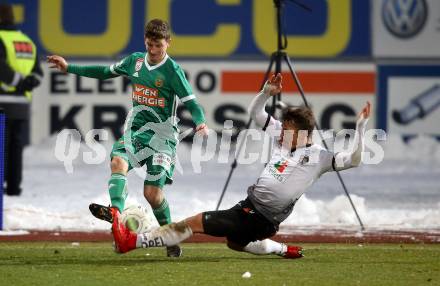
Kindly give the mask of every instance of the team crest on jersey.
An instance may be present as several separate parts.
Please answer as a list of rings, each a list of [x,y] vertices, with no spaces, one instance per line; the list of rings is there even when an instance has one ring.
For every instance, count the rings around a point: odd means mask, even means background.
[[[158,87],[162,87],[164,83],[164,80],[161,78],[156,78],[155,82],[155,86]]]
[[[310,161],[310,157],[308,155],[304,155],[302,156],[301,156],[299,161],[301,165],[305,165],[309,163]]]
[[[141,68],[144,61],[144,59],[142,58],[138,58],[136,61],[135,67],[135,71],[138,72]]]

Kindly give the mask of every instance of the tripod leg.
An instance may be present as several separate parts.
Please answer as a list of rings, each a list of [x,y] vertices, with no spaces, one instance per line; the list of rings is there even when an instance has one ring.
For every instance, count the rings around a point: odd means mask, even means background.
[[[218,210],[221,204],[226,191],[233,173],[233,172],[237,166],[237,158],[240,154],[246,138],[248,133],[248,131],[252,122],[252,119],[250,118],[247,123],[245,129],[246,127],[245,135],[244,135],[242,140],[239,145],[238,149],[236,153],[236,157],[235,157],[230,169],[227,179],[224,186],[220,197],[216,207],[216,211]]]
[[[227,178],[221,194],[216,207],[216,210],[218,210],[222,202],[224,196],[227,189],[234,170],[237,166],[237,158],[241,153],[244,141],[246,140],[244,140],[247,136],[247,134],[252,122],[252,118],[249,118],[245,128],[246,128],[246,132],[244,136],[242,141],[240,143],[235,156],[232,164]],[[264,87],[264,85],[266,82],[272,69],[275,59],[275,54],[273,54],[272,53],[270,62],[261,85],[260,90]]]
[[[364,231],[365,229],[365,228],[362,222],[355,206],[353,202],[346,186],[344,180],[343,180],[341,175],[339,171],[336,171],[339,181],[340,181],[344,191],[349,201],[354,212],[361,227],[361,230]]]
[[[284,58],[289,68],[291,74],[297,86],[304,103],[307,107],[310,107],[306,99],[303,88],[302,87],[298,77],[289,58],[287,54],[284,54]],[[352,200],[344,181],[339,171],[336,171],[337,175],[337,176],[346,195],[356,216],[359,223],[361,227],[361,231],[365,229],[355,206]],[[315,119],[315,127],[317,130],[319,134],[324,146],[327,150],[329,149],[326,143],[320,130],[318,125]]]
[[[287,54],[284,54],[284,59],[286,62],[289,68],[291,74],[299,91],[305,105],[305,106],[310,107],[305,96],[303,88],[297,75],[290,60],[290,59]]]
[[[275,55],[274,52],[271,56],[271,59],[268,67],[265,73],[265,75],[261,85],[260,86],[260,91],[264,86],[264,85],[268,79],[270,73],[272,69],[273,65],[275,61]]]

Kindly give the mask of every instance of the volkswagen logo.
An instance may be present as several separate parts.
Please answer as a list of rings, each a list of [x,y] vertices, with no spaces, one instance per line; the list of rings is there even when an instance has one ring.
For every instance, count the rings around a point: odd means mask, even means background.
[[[401,38],[409,38],[414,36],[422,30],[426,22],[428,15],[427,5],[425,0],[384,0],[382,10],[382,18],[387,30],[395,36]]]

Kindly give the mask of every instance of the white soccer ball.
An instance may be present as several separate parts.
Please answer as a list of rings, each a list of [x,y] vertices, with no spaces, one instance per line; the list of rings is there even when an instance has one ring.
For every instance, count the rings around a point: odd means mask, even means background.
[[[149,230],[154,224],[153,220],[152,215],[148,209],[142,206],[137,205],[133,205],[124,209],[120,216],[120,220],[126,227],[135,232],[139,234],[149,231]]]

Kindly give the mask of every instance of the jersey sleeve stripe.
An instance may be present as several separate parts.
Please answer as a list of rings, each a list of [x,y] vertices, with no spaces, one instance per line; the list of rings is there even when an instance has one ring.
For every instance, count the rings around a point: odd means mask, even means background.
[[[184,103],[188,101],[196,98],[194,94],[192,94],[187,96],[186,96],[182,98],[179,99]]]
[[[115,75],[119,75],[114,69],[114,65],[113,63],[110,67],[110,69],[111,73]]]
[[[265,124],[262,129],[263,131],[267,131],[266,130],[269,124],[271,119],[271,115],[269,114],[268,114]]]
[[[334,154],[334,155],[332,159],[332,168],[335,172],[336,170],[336,162],[335,158],[337,154],[338,153]]]

